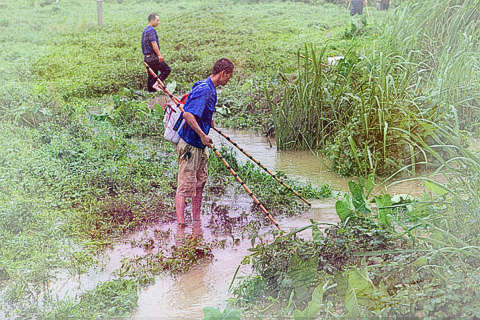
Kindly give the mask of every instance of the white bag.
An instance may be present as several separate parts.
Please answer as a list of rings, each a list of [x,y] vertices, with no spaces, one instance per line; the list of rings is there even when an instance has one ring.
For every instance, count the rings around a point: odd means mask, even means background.
[[[185,123],[185,119],[183,118],[183,114],[177,106],[172,103],[170,103],[166,108],[164,113],[164,117],[163,121],[165,130],[164,133],[164,137],[166,140],[176,144],[180,141],[180,137],[178,133],[180,129]]]

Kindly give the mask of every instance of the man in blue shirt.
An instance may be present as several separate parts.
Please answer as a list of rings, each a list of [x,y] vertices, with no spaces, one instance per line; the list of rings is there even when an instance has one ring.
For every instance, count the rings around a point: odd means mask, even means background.
[[[145,28],[142,34],[142,39],[141,43],[142,47],[142,51],[144,55],[144,60],[157,75],[160,70],[161,74],[159,78],[163,83],[170,73],[171,69],[168,64],[164,60],[164,58],[160,52],[160,48],[157,34],[155,29],[159,23],[159,17],[157,13],[153,13],[148,16],[148,24]],[[156,91],[153,87],[156,81],[156,80],[152,75],[148,74],[148,83],[147,87],[149,92],[154,92]]]
[[[209,155],[208,148],[213,146],[212,139],[208,136],[210,128],[214,126],[213,114],[217,100],[216,88],[227,84],[233,73],[234,69],[233,63],[229,59],[222,58],[215,63],[211,75],[206,79],[195,83],[185,103],[183,116],[185,120],[186,124],[179,129],[179,134],[181,138],[177,145],[176,149],[178,158],[178,170],[176,200],[176,209],[177,223],[180,227],[185,226],[184,212],[185,208],[185,198],[189,197],[192,198],[192,204],[193,222],[198,224],[200,220],[200,213],[202,201],[202,194],[207,178],[207,163]]]

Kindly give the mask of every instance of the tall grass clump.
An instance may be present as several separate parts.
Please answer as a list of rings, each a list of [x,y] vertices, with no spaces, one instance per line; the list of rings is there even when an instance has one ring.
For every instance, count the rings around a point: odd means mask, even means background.
[[[358,46],[354,42],[338,65],[328,67],[324,66],[326,50],[307,47],[304,54],[307,58],[299,61],[298,72],[293,81],[285,78],[278,95],[282,97],[280,104],[272,105],[278,146],[283,149],[322,149],[331,157],[334,171],[346,175],[364,175],[370,172],[384,174],[410,164],[413,169],[418,162],[427,161],[425,150],[412,140],[413,135],[431,143],[432,126],[428,122],[447,124],[454,123],[455,135],[466,129],[478,130],[480,87],[480,54],[478,47],[480,25],[478,0],[450,1],[433,1],[410,2],[397,10],[383,23],[383,35],[372,49],[366,49],[366,54],[358,55],[355,51]]]
[[[449,0],[437,1],[428,0],[424,1],[408,1],[405,6],[397,9],[396,14],[390,18],[390,22],[385,24],[385,41],[389,48],[393,48],[402,56],[412,55],[414,61],[422,63],[423,75],[419,78],[426,93],[435,96],[435,102],[440,106],[447,123],[455,123],[455,129],[478,130],[480,98],[480,49],[479,45],[480,35],[480,3],[476,0]]]
[[[430,130],[429,125],[419,119],[435,119],[435,106],[426,107],[427,97],[421,96],[417,87],[411,83],[418,66],[402,56],[375,51],[368,56],[359,56],[352,48],[337,65],[330,66],[328,72],[323,64],[326,48],[320,49],[311,46],[306,48],[303,55],[307,58],[299,62],[299,73],[294,82],[284,78],[282,98],[279,104],[272,107],[276,129],[277,144],[282,149],[326,149],[332,160],[334,169],[341,174],[346,175],[358,174],[363,175],[373,172],[384,174],[404,166],[406,161],[415,163],[418,154],[421,150],[410,136],[414,135],[426,138]]]

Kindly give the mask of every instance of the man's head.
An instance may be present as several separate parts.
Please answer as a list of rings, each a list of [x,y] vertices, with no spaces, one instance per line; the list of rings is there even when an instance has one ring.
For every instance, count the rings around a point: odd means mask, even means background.
[[[212,80],[214,80],[215,86],[225,86],[233,74],[234,69],[234,65],[229,59],[223,58],[217,61],[214,66],[212,72]]]
[[[157,27],[159,23],[159,15],[155,13],[151,13],[148,17],[148,20],[149,24],[153,27]]]

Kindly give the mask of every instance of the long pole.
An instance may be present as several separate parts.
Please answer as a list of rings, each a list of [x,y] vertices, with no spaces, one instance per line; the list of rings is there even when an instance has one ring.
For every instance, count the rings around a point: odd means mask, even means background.
[[[212,149],[217,156],[224,164],[227,168],[241,185],[247,193],[253,200],[255,204],[259,206],[259,207],[273,224],[277,227],[278,230],[281,230],[279,225],[278,224],[272,216],[260,202],[249,188],[242,180],[238,175],[231,167],[228,163],[224,158],[214,146],[211,146]]]
[[[157,74],[152,70],[148,64],[144,61],[144,64],[146,68],[148,73],[156,79],[156,81],[163,92],[179,107],[182,112],[184,112],[183,107],[179,104],[181,104],[179,99],[171,94],[170,93],[166,88],[164,84],[159,78]]]
[[[290,191],[292,192],[304,202],[311,207],[311,203],[303,197],[297,192],[288,185],[277,176],[265,167],[264,165],[254,158],[247,152],[242,148],[228,136],[226,135],[220,130],[214,127],[212,128],[221,135],[228,141],[232,144],[244,154],[251,160],[257,164],[259,166],[265,171],[272,176],[275,180],[281,184]]]

